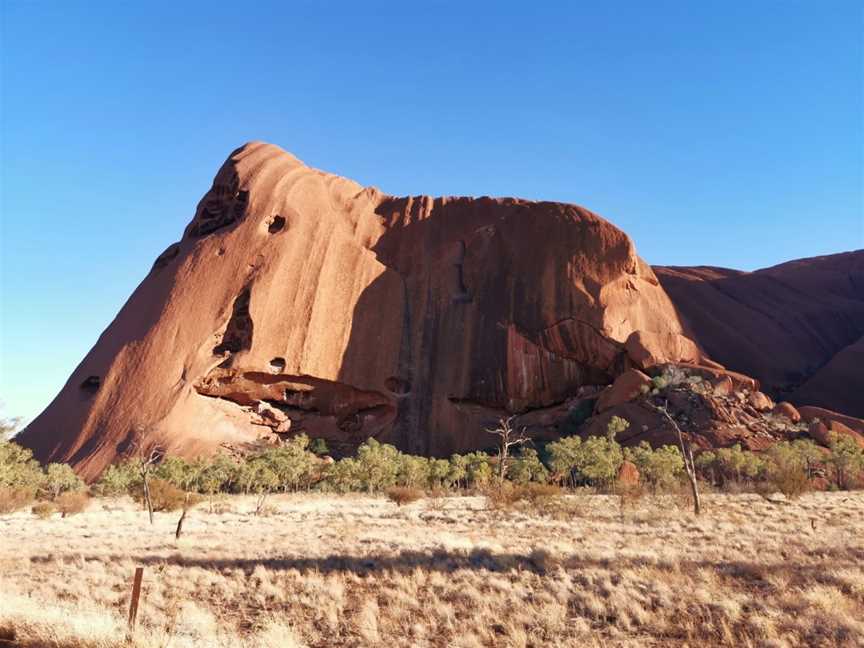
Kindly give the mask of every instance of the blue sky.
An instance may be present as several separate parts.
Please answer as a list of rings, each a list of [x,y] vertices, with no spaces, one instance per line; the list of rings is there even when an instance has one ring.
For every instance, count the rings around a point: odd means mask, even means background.
[[[222,161],[233,148],[253,138],[277,143],[308,163],[394,194],[499,195],[577,202],[601,214],[631,234],[641,255],[653,264],[702,264],[754,269],[790,259],[864,247],[862,85],[864,9],[858,0],[723,2],[347,3],[203,3],[27,2],[3,0],[0,97],[0,207],[2,211],[0,297],[0,394],[8,415],[34,416],[50,401],[163,249],[178,238]]]

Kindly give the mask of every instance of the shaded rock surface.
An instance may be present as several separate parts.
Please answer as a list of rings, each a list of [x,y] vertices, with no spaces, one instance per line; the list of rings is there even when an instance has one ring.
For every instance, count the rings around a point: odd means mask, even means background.
[[[223,447],[235,449],[301,432],[324,438],[337,453],[373,436],[413,453],[441,455],[491,446],[494,440],[482,429],[503,413],[526,412],[541,421],[586,386],[607,384],[634,363],[632,357],[698,362],[703,353],[687,336],[665,291],[625,234],[592,212],[573,205],[515,199],[394,197],[309,167],[276,146],[252,142],[235,151],[223,165],[180,240],[168,247],[49,407],[19,437],[41,460],[69,461],[86,477],[94,477],[111,461],[135,447],[159,444],[167,451],[191,457]]]
[[[769,394],[778,400],[788,400],[797,405],[816,405],[864,418],[864,289],[864,249],[840,254],[797,260],[754,272],[746,272],[710,267],[655,267],[655,272],[683,318],[687,334],[716,361],[731,369],[757,378]]]

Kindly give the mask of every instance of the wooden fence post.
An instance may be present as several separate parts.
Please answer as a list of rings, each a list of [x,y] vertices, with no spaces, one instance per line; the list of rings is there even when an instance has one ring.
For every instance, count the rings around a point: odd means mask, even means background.
[[[130,630],[134,629],[136,623],[144,568],[138,566],[135,570],[129,611],[128,626]]]

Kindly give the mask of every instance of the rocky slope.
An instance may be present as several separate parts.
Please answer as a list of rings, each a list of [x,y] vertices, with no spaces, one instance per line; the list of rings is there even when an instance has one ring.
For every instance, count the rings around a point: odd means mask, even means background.
[[[684,331],[673,306],[651,268],[639,258],[629,237],[597,215],[573,205],[513,199],[394,197],[309,167],[276,146],[253,142],[235,151],[221,168],[180,241],[168,247],[52,403],[18,438],[43,460],[70,461],[86,477],[96,476],[110,461],[136,447],[157,444],[189,457],[225,446],[236,448],[300,431],[329,440],[332,448],[349,448],[372,435],[412,452],[442,455],[490,445],[484,426],[501,413],[530,411],[534,419],[554,418],[566,399],[587,386],[607,384],[626,369],[670,361],[712,364]]]
[[[699,343],[710,356],[727,367],[759,379],[763,389],[777,398],[800,404],[816,405],[864,418],[864,257],[864,250],[800,260],[749,273],[709,267],[654,267],[656,274],[681,315],[689,335]]]

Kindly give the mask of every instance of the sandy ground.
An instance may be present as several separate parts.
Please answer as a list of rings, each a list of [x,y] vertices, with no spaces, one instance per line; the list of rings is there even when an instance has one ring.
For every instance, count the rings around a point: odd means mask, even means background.
[[[173,539],[179,513],[157,513],[153,527],[131,501],[94,499],[86,513],[41,521],[27,511],[0,517],[0,630],[23,645],[82,646],[123,645],[131,579],[135,566],[146,567],[137,642],[141,645],[476,646],[665,645],[864,646],[864,492],[811,493],[793,501],[749,495],[707,495],[704,515],[697,519],[676,497],[643,498],[622,508],[617,496],[573,495],[553,503],[506,510],[490,509],[484,497],[429,498],[399,508],[384,497],[305,494],[272,497],[267,516],[253,516],[254,501],[241,497],[223,498],[214,514],[204,502],[189,513],[181,540]]]

